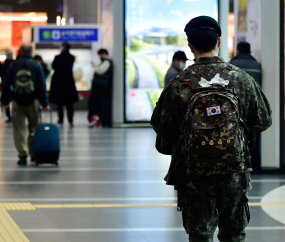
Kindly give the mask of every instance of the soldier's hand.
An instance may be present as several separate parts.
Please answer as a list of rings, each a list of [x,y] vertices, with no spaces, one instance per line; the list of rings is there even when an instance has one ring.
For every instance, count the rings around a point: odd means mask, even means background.
[[[50,107],[48,106],[45,107],[44,106],[42,110],[45,111],[49,111],[50,109]]]

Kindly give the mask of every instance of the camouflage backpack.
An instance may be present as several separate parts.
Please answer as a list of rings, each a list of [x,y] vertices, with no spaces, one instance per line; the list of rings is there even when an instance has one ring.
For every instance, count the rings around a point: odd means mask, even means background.
[[[236,90],[228,88],[227,85],[211,85],[212,81],[205,85],[199,85],[208,81],[197,75],[189,72],[185,77],[188,80],[187,85],[191,87],[193,95],[190,99],[185,117],[184,132],[184,136],[185,144],[184,149],[186,166],[188,175],[193,173],[197,174],[197,169],[201,175],[226,174],[243,170],[242,164],[245,160],[246,147],[244,131],[245,127],[240,116],[239,103]],[[228,67],[219,71],[216,76],[221,81],[225,83],[229,83],[225,77],[232,68]]]

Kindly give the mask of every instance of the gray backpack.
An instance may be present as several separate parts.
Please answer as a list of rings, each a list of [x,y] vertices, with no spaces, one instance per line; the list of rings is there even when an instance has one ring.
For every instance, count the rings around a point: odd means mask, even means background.
[[[20,61],[17,63],[19,69],[16,74],[13,88],[14,96],[16,103],[21,106],[24,106],[33,104],[35,99],[35,86],[34,79],[32,71],[33,66],[37,63],[33,61],[29,63],[28,63]]]

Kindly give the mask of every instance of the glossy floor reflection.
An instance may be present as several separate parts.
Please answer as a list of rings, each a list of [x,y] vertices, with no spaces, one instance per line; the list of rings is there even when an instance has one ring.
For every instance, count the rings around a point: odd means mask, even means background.
[[[11,216],[31,242],[69,241],[74,242],[159,242],[189,241],[182,227],[181,215],[172,204],[176,203],[176,193],[173,188],[165,185],[163,179],[168,169],[170,160],[168,156],[159,155],[154,148],[155,136],[154,132],[149,128],[113,129],[88,129],[86,123],[86,113],[76,112],[75,126],[72,130],[66,125],[61,131],[61,158],[59,162],[59,167],[47,166],[35,167],[32,163],[25,167],[16,166],[17,155],[13,144],[11,125],[4,126],[3,121],[0,127],[0,202],[29,202],[36,207],[33,211],[8,211]],[[276,206],[251,206],[251,220],[246,241],[273,242],[284,241],[285,231],[284,219],[278,219],[275,214],[284,210],[283,204]],[[285,185],[285,176],[253,176],[253,189],[249,194],[250,202],[260,203],[264,196],[264,202],[282,202],[284,188],[273,191],[272,199],[265,195],[273,190]],[[62,204],[74,206],[72,208],[60,207]],[[46,209],[39,206],[47,203]],[[48,115],[44,115],[44,119],[48,120]],[[102,207],[93,207],[98,204]]]

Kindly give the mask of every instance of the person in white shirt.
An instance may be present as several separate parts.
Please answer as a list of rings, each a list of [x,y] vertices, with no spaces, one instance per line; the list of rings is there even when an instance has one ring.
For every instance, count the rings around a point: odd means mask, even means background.
[[[101,63],[97,66],[93,61],[92,64],[95,70],[94,79],[93,77],[91,95],[89,101],[89,111],[88,115],[89,125],[90,129],[96,125],[98,126],[109,127],[111,126],[111,111],[112,89],[113,65],[112,61],[108,56],[108,51],[105,49],[101,49],[97,52],[101,59]]]

